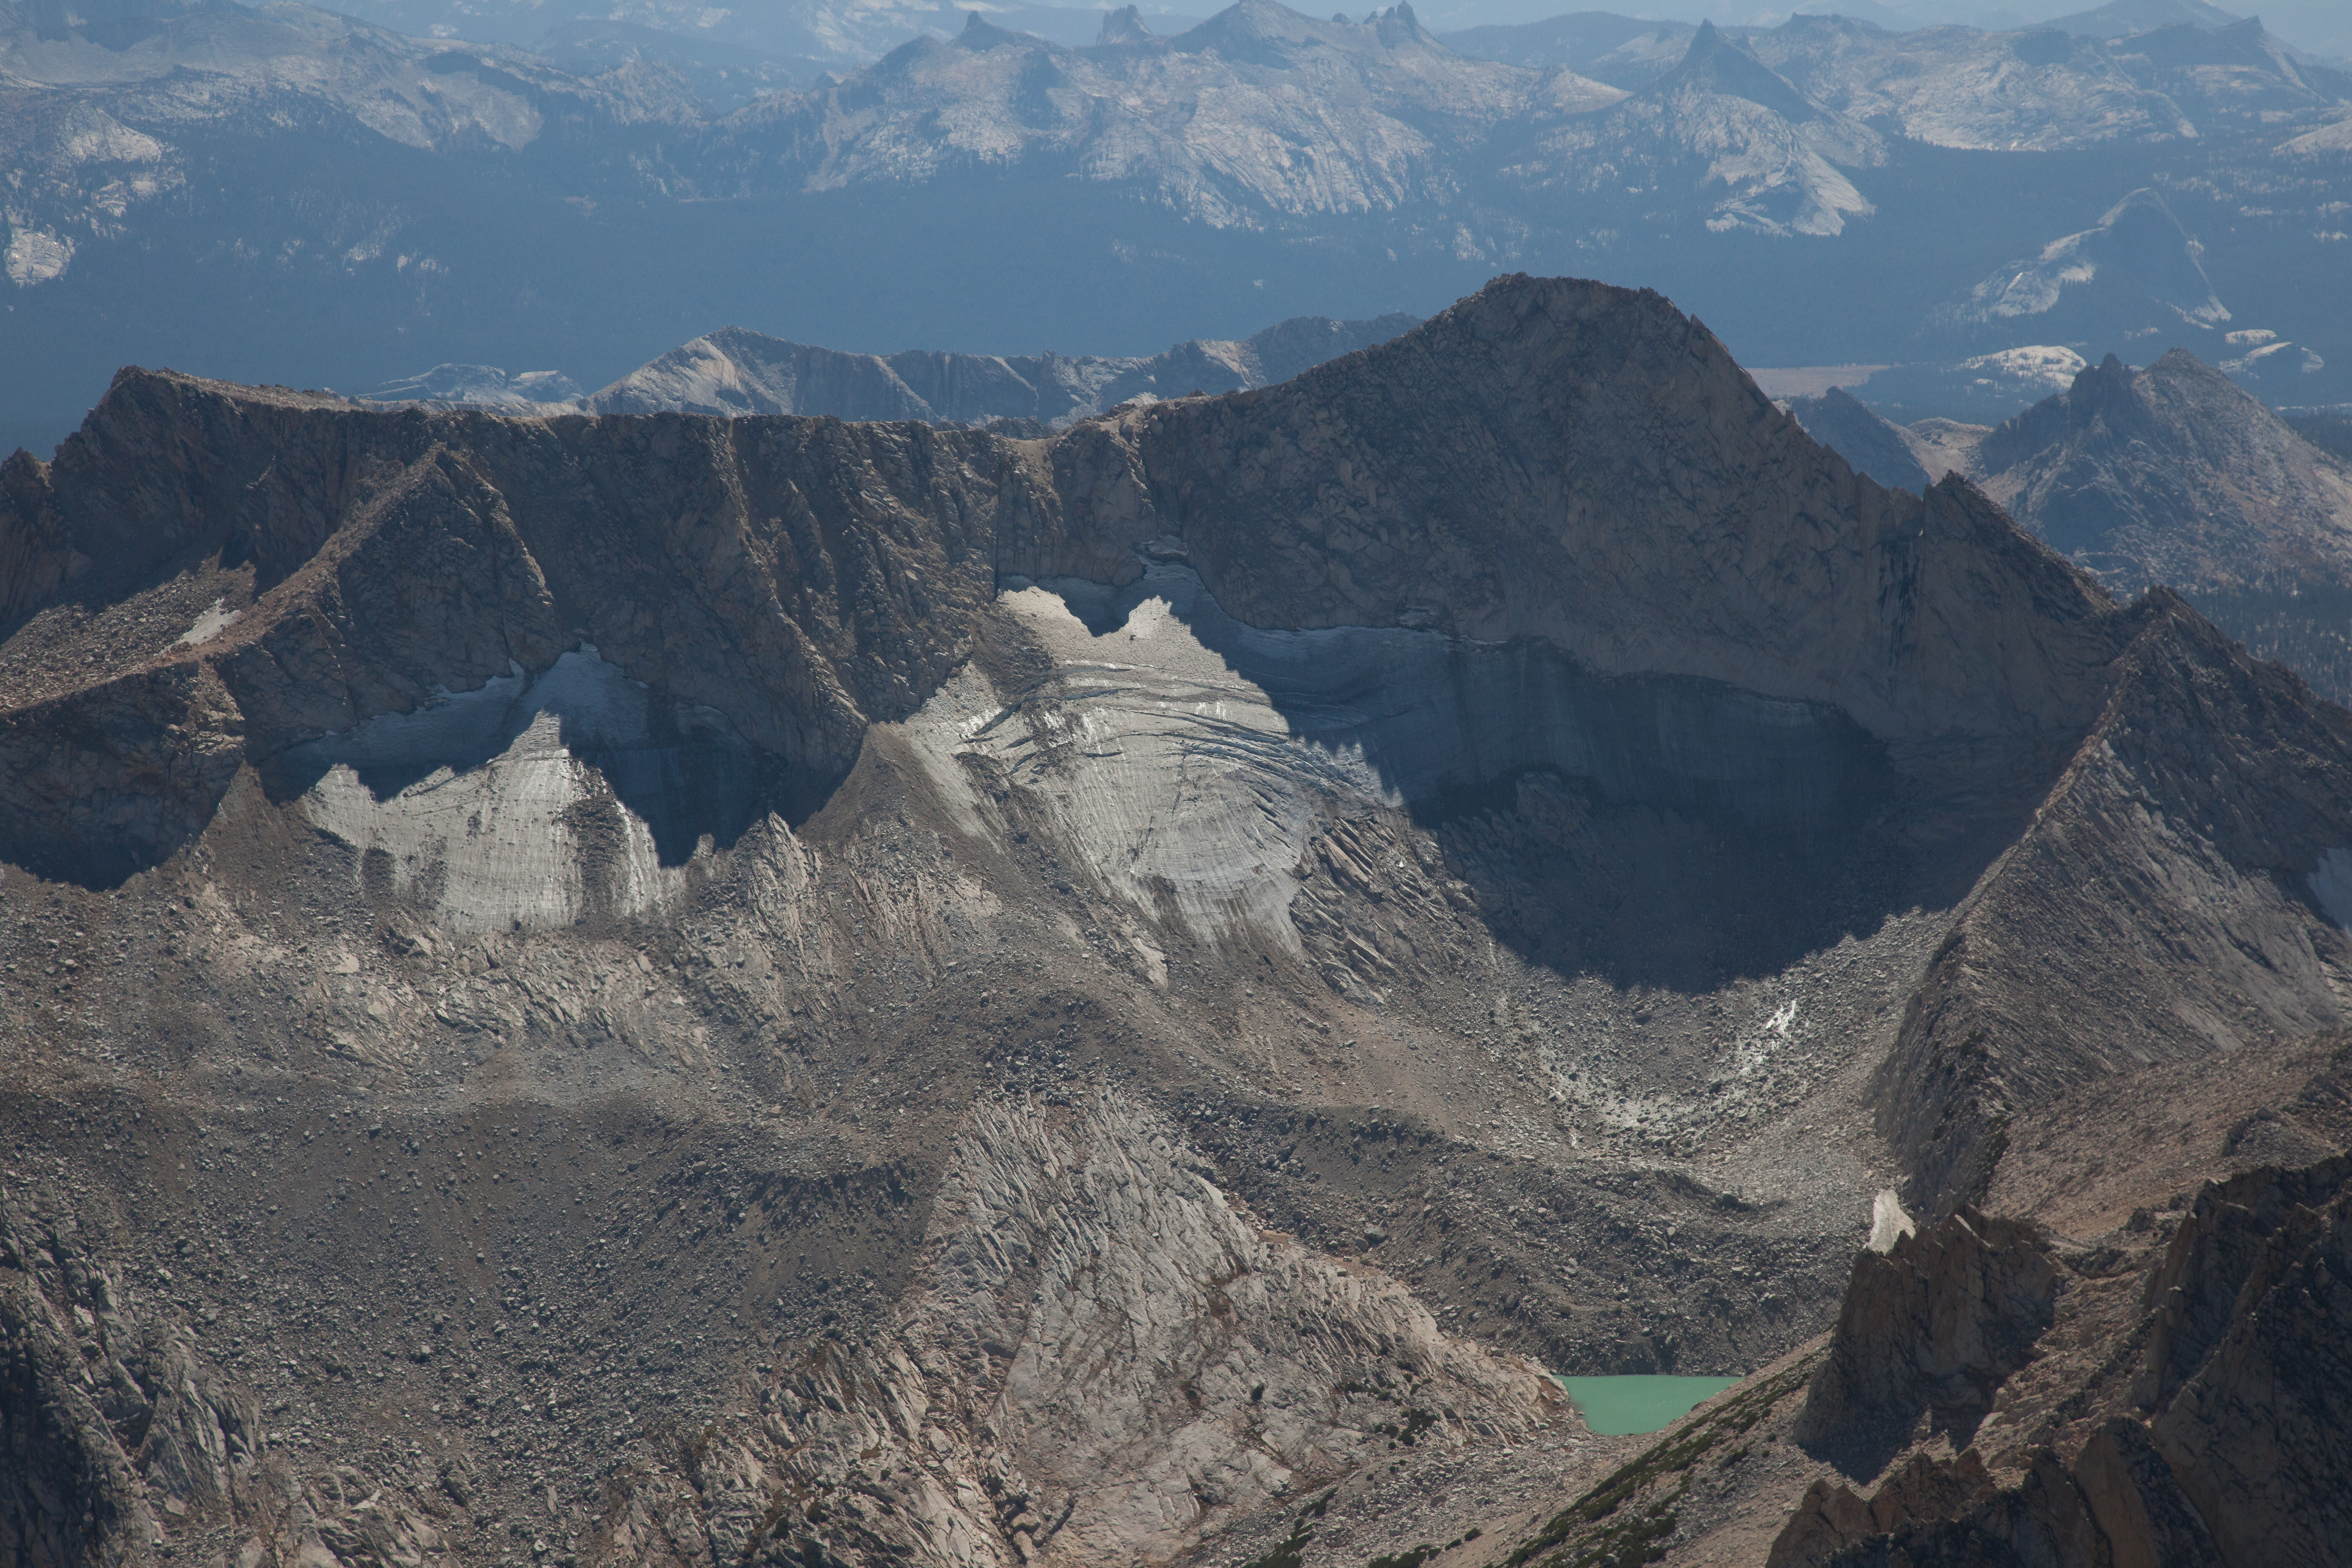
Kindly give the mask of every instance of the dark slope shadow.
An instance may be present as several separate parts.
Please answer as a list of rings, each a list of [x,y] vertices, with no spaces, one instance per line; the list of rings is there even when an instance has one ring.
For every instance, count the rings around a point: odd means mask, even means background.
[[[801,781],[773,760],[747,748],[709,744],[569,750],[572,761],[592,771],[622,806],[644,824],[652,838],[659,864],[670,868],[690,861],[706,835],[719,850],[731,848],[750,827],[773,811],[798,827],[839,781]],[[378,803],[387,802],[444,769],[460,776],[489,763],[483,759],[353,764],[353,772]],[[288,803],[313,787],[335,763],[306,747],[267,761],[259,771],[273,803]]]
[[[690,860],[706,835],[719,850],[730,849],[754,823],[766,816],[772,805],[790,821],[793,814],[785,809],[791,792],[782,770],[747,749],[706,744],[574,753],[576,760],[597,770],[620,804],[646,825],[662,867],[677,867]]]
[[[1849,935],[1864,939],[1916,903],[1909,859],[1881,822],[1869,816],[1818,833],[1759,829],[1726,809],[1612,798],[1591,779],[1532,769],[1496,784],[1419,803],[1413,814],[1443,847],[1450,873],[1472,887],[1489,932],[1525,960],[1567,974],[1598,974],[1618,988],[1657,987],[1686,994],[1712,992],[1735,980],[1779,973]]]
[[[660,865],[675,868],[691,859],[705,836],[719,849],[729,848],[772,809],[797,825],[830,794],[837,779],[806,779],[720,728],[681,725],[675,704],[646,692],[644,733],[616,743],[605,715],[557,712],[560,742],[572,762],[586,769],[649,831]],[[264,786],[274,805],[290,802],[314,787],[336,764],[348,765],[379,805],[424,784],[443,769],[459,777],[493,763],[541,717],[533,683],[518,682],[507,701],[474,697],[414,715],[382,717],[354,731],[293,747],[259,764]]]
[[[1356,748],[1445,849],[1454,875],[1474,888],[1490,931],[1526,959],[1566,974],[1599,973],[1615,984],[1703,993],[1737,978],[1775,973],[1849,935],[1866,937],[1912,908],[1950,908],[1975,882],[2030,812],[2031,780],[1993,800],[1951,798],[1892,764],[1886,748],[1836,706],[1766,697],[1720,681],[1679,675],[1598,676],[1546,642],[1485,643],[1395,626],[1268,633],[1228,616],[1188,568],[1161,563],[1122,591],[1063,581],[1047,584],[1097,637],[1118,628],[1139,604],[1156,597],[1237,676],[1261,688],[1300,741],[1328,752]]]
[[[797,830],[832,797],[849,770],[811,771],[747,744],[713,714],[688,720],[659,692],[646,691],[642,727],[625,737],[614,736],[607,715],[557,713],[563,750],[649,831],[659,864],[672,868],[689,862],[706,837],[718,850],[732,848],[751,827],[773,812]],[[0,858],[46,879],[106,892],[169,860],[209,829],[236,776],[237,757],[205,774],[156,761],[170,743],[161,735],[96,735],[89,774],[115,780],[102,788],[85,782],[85,799],[0,815]],[[348,766],[379,805],[427,784],[440,771],[462,777],[493,763],[544,710],[530,699],[544,670],[527,681],[501,678],[493,687],[512,686],[503,700],[491,689],[408,713],[382,715],[357,727],[249,760],[269,804],[284,808],[308,792],[339,764]],[[51,746],[72,745],[78,734],[47,738]]]

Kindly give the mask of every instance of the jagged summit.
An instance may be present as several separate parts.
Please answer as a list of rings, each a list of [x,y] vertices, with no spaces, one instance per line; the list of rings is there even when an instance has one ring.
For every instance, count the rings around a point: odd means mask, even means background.
[[[2112,355],[2080,373],[2070,389],[2012,418],[1983,437],[1972,466],[1993,491],[2059,548],[2097,569],[2123,593],[2164,581],[2194,594],[2282,589],[2291,582],[2352,589],[2352,474],[2336,457],[2313,446],[2220,371],[2185,350],[2173,349],[2142,371]]]
[[[1225,610],[1257,626],[1412,626],[1488,640],[1538,637],[1598,674],[1685,675],[1840,709],[1880,739],[1912,744],[1940,735],[2018,738],[2081,723],[2098,705],[2103,668],[2128,634],[2105,598],[1955,479],[1914,500],[1858,476],[1765,400],[1715,339],[1657,296],[1576,281],[1507,278],[1403,336],[1260,393],[1150,405],[1076,428],[1040,457],[1015,457],[987,437],[881,426],[696,424],[682,462],[706,482],[754,492],[908,451],[937,468],[940,489],[914,506],[927,521],[905,542],[927,583],[877,644],[812,601],[787,615],[824,679],[672,674],[747,744],[820,787],[854,755],[862,727],[926,698],[966,647],[979,559],[1034,576],[1066,574],[1123,585],[1152,538],[1176,536]],[[567,575],[604,554],[635,561],[649,542],[625,510],[541,509],[577,483],[608,491],[656,437],[636,424],[548,426],[553,442],[477,416],[386,419],[170,375],[126,373],[5,525],[16,600],[29,609],[89,559],[133,596],[234,555],[263,574],[223,602],[237,627],[218,643],[175,644],[157,626],[140,656],[222,687],[246,722],[232,755],[400,709],[437,686],[467,690],[518,656],[515,626],[531,625],[528,671],[574,626],[637,679],[644,630],[613,620],[598,579]],[[264,647],[298,630],[373,536],[404,517],[539,564],[498,631],[460,631],[489,608],[460,592],[432,628],[336,618],[351,658],[392,659],[383,679],[315,693]],[[121,488],[149,465],[128,454],[154,433],[210,428],[231,432],[177,459],[194,475],[269,469],[292,528],[222,518],[196,534],[134,526],[163,503],[173,515],[211,515],[201,498],[168,504]],[[380,478],[380,499],[300,500],[308,479],[255,455],[292,439]],[[1723,533],[1710,502],[1665,474],[1708,474],[1714,496],[1747,496],[1742,532]],[[755,636],[682,603],[661,638]],[[114,852],[149,856],[185,827],[169,814],[134,828]],[[1328,444],[1311,434],[1337,418],[1348,435],[1349,487],[1332,490]],[[26,796],[19,836],[90,832]],[[1969,641],[2011,598],[2044,607],[1988,644]],[[807,600],[782,559],[761,571],[780,605]],[[709,525],[751,549],[750,515]],[[505,500],[469,500],[467,468]]]
[[[1150,410],[1131,421],[1147,471],[1193,475],[1167,510],[1226,607],[1247,619],[1305,626],[1347,621],[1393,622],[1418,609],[1449,629],[1483,639],[1539,635],[1601,670],[1663,668],[1840,705],[1881,735],[1921,735],[1944,727],[1989,734],[2079,721],[2106,657],[2104,598],[1960,484],[1941,486],[1916,502],[1857,476],[1771,406],[1714,337],[1659,296],[1572,280],[1504,278],[1393,343],[1245,399]],[[1937,602],[1967,579],[1927,564],[1951,549],[2002,586],[2068,608],[1998,657],[1920,643],[1924,624],[1970,625],[1976,613]],[[1369,498],[1322,491],[1310,430],[1335,412],[1371,447],[1360,461],[1376,479]],[[1737,543],[1707,526],[1707,501],[1642,477],[1654,460],[1666,471],[1710,474],[1753,509]],[[1244,434],[1265,453],[1246,487],[1218,487],[1207,453]],[[1783,563],[1785,589],[1760,600],[1743,582],[1767,560]],[[1735,579],[1714,555],[1735,548],[1749,565]]]
[[[1706,225],[1714,233],[1743,228],[1778,235],[1831,236],[1875,210],[1848,174],[1886,163],[1885,140],[1857,118],[1825,108],[1709,26],[1694,35],[1681,63],[1613,107],[1569,121],[1545,138],[1559,166],[1593,199],[1628,198],[1685,184],[1706,192],[1713,208]]]
[[[965,25],[958,33],[957,42],[967,47],[987,48],[1001,41],[1009,41],[1018,36],[1013,31],[1000,27],[989,22],[979,10],[967,12]]]
[[[1101,45],[1145,42],[1153,36],[1141,18],[1139,11],[1136,5],[1129,5],[1106,13],[1096,42]]]
[[[1664,99],[1683,90],[1744,99],[1779,115],[1796,125],[1815,118],[1821,111],[1802,93],[1748,53],[1725,38],[1710,21],[1701,22],[1679,67],[1643,90],[1646,95]]]
[[[1236,59],[1273,65],[1287,58],[1287,50],[1311,47],[1336,48],[1353,53],[1382,53],[1405,48],[1443,49],[1421,26],[1408,5],[1401,4],[1375,13],[1363,23],[1348,22],[1342,15],[1326,22],[1295,10],[1277,0],[1237,0],[1230,5],[1174,39],[1171,47],[1185,53],[1213,49]]]
[[[763,167],[777,139],[791,144],[792,181],[806,191],[928,184],[942,170],[1063,167],[1083,181],[1126,187],[1218,229],[1258,225],[1269,201],[1285,212],[1340,214],[1396,208],[1459,184],[1436,161],[1402,149],[1472,146],[1498,119],[1541,97],[1550,106],[1615,101],[1614,90],[1454,56],[1409,16],[1387,12],[1367,23],[1316,21],[1271,0],[1244,0],[1177,37],[1073,48],[1000,28],[970,35],[969,44],[919,39],[896,50],[841,88],[761,100],[732,116],[707,153]]]
[[[2301,402],[2338,400],[2326,297],[2296,288],[2286,251],[2196,215],[2205,185],[2178,186],[2170,163],[2194,149],[2220,184],[2271,189],[2297,247],[2335,232],[2318,175],[2341,148],[2346,79],[2248,26],[2095,39],[1958,27],[1885,32],[1822,17],[1726,32],[1580,13],[1506,40],[1434,39],[1411,8],[1331,19],[1266,3],[1100,43],[1102,20],[999,8],[960,18],[927,5],[822,0],[737,9],[634,0],[627,16],[572,17],[517,0],[352,0],[381,26],[276,0],[263,7],[163,8],[137,24],[37,27],[23,5],[0,6],[10,167],[24,174],[0,256],[29,374],[0,385],[6,438],[52,447],[134,346],[184,329],[150,313],[193,287],[209,301],[183,314],[205,364],[341,387],[484,353],[614,372],[650,352],[623,279],[670,276],[715,319],[765,320],[794,338],[1027,343],[1053,330],[1106,343],[1149,321],[1153,342],[1251,318],[1257,300],[1387,301],[1462,292],[1516,256],[1614,253],[1613,269],[1661,282],[1768,358],[1796,353],[1795,318],[1836,318],[1864,360],[1966,358],[2042,342],[2131,343],[2181,319],[2155,297],[2073,323],[2021,309],[1965,314],[1951,353],[1899,350],[1955,285],[2081,295],[2100,258],[2041,258],[2134,189],[2167,191],[2231,310],[2282,300],[2268,327],[2314,348]],[[1938,255],[1977,257],[1973,279],[1897,263],[1909,240],[1852,235],[1888,192],[1942,185],[1948,200],[1898,206]],[[267,255],[341,256],[305,318],[258,311]],[[1742,234],[1838,241],[1773,255],[1774,289],[1743,294]],[[1081,258],[1110,256],[1132,288],[1088,295],[1049,281]],[[2029,204],[2005,193],[2056,154],[2092,182]],[[105,333],[74,325],[83,289],[110,296]],[[425,195],[394,201],[379,173],[411,166]],[[197,148],[213,145],[251,181],[213,179]],[[289,197],[247,213],[232,194],[255,182]],[[784,305],[772,304],[777,267],[796,279]],[[461,262],[449,235],[489,236]],[[990,243],[940,246],[937,226]],[[436,278],[429,312],[411,287]]]

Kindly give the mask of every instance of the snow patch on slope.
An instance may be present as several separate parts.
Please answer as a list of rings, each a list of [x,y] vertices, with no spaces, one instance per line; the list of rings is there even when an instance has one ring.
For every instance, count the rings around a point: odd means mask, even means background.
[[[905,723],[906,738],[937,780],[959,773],[958,757],[981,758],[1046,806],[1102,880],[1150,917],[1171,909],[1202,940],[1249,934],[1301,952],[1288,912],[1299,883],[1293,876],[1319,822],[1333,811],[1409,805],[1540,767],[1591,782],[1603,796],[1727,812],[1750,826],[1802,831],[1837,815],[1853,790],[1869,788],[1878,755],[1844,714],[1821,705],[1769,699],[1717,683],[1674,678],[1599,679],[1549,650],[1483,642],[1405,626],[1262,630],[1226,616],[1189,565],[1160,561],[1125,590],[1076,580],[1009,580],[999,604],[1055,661],[1027,689],[980,696],[985,681],[960,679]]]
[[[2307,877],[2307,881],[2321,909],[2340,927],[2352,933],[2352,851],[2341,848],[2326,850],[2320,858],[2318,867]]]
[[[440,923],[461,933],[566,925],[587,914],[637,915],[668,905],[686,889],[686,868],[665,864],[648,821],[622,802],[593,756],[662,750],[655,744],[648,691],[583,644],[534,679],[518,671],[407,714],[385,714],[296,750],[289,760],[320,770],[299,806],[313,826],[359,851],[362,878],[381,878],[393,890],[432,906]]]

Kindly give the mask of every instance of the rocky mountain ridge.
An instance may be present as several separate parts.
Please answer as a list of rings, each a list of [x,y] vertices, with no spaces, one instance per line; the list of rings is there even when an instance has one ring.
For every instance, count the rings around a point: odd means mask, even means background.
[[[1886,482],[1917,489],[1950,471],[1968,475],[2021,522],[2121,594],[2164,583],[2178,589],[2263,656],[2283,658],[2337,701],[2351,694],[2347,594],[2352,594],[2352,473],[2338,455],[2313,442],[2195,356],[2176,350],[2139,371],[2113,358],[2082,370],[2071,387],[1994,428],[1949,425],[1895,426],[1843,391],[1790,405],[1808,428]]]
[[[2049,1219],[2340,1136],[2319,1047],[2344,1027],[2352,721],[2161,592],[2122,605],[1957,477],[1916,496],[1861,476],[1770,404],[1713,334],[1654,293],[1511,277],[1401,336],[1263,389],[1127,406],[1047,437],[838,419],[368,410],[336,398],[131,370],[52,464],[18,455],[1,474],[0,1087],[10,1106],[0,1312],[17,1366],[0,1420],[65,1440],[66,1460],[0,1496],[9,1538],[122,1562],[394,1561],[1178,1563],[1435,1555],[1466,1565],[1771,1536],[1834,1460],[1775,1449],[1693,1472],[1584,1431],[1546,1371],[1752,1371],[1691,1434],[1787,1431],[1841,1302],[1873,1301],[1853,1257],[1899,1194],[1924,1222],[1886,1267],[1910,1269],[1998,1195]],[[2141,1143],[2161,1175],[2096,1169],[2075,1121],[2161,1078],[2214,1108]],[[2084,1383],[2084,1352],[1976,1379],[1992,1411],[2033,1376],[2047,1411]],[[2070,1246],[2035,1343],[2116,1294]],[[1980,1423],[1984,1473],[2013,1490],[2021,1461]],[[178,1428],[198,1432],[219,1479],[174,1468]]]
[[[1865,216],[1874,210],[1843,171],[1884,164],[1888,154],[1878,133],[1852,117],[1816,105],[1707,24],[1701,25],[1681,63],[1601,116],[1536,135],[1529,163],[1506,171],[1537,187],[1564,184],[1586,195],[1688,187],[1708,191],[1719,181],[1727,192],[1713,201],[1706,223],[1716,233],[1744,226],[1772,235],[1835,236],[1851,217]]]
[[[1718,1547],[1734,1541],[1770,1563],[1965,1563],[2026,1557],[2054,1563],[2325,1561],[2336,1509],[2318,1423],[2304,1401],[2344,1378],[2305,1312],[2341,1298],[2338,1225],[2345,1160],[2313,1155],[2343,1141],[2341,1036],[2246,1064],[2262,1086],[2247,1095],[2219,1094],[2211,1073],[2171,1080],[2200,1124],[2152,1136],[2159,1159],[2284,1133],[2280,1144],[2226,1175],[2168,1191],[2111,1182],[2102,1198],[2140,1206],[2095,1217],[2025,1171],[2004,1193],[2032,1221],[1965,1210],[1856,1264],[1839,1326],[1819,1351],[1756,1394],[1778,1396],[1738,1434],[1776,1476],[1733,1470],[1686,1487],[1685,1512],[1706,1516]],[[2116,1116],[2147,1118],[2111,1093],[2096,1104],[2060,1102],[2020,1130],[2044,1154],[2112,1137]],[[1697,1461],[1726,1452],[1734,1436],[1720,1420],[1661,1444]],[[2231,1454],[2240,1442],[2280,1456],[2268,1477],[2248,1477]],[[1754,1506],[1792,1479],[1805,1489],[1794,1510]],[[1664,1489],[1637,1463],[1625,1501],[1645,1502]],[[2281,1109],[2243,1117],[2247,1104],[2272,1101]]]
[[[1295,318],[1241,340],[1192,340],[1152,356],[984,355],[911,351],[885,355],[859,355],[785,342],[733,327],[694,340],[562,410],[601,414],[673,412],[725,415],[824,414],[845,419],[973,423],[1015,420],[1058,427],[1131,401],[1249,389],[1281,382],[1318,363],[1389,340],[1418,323],[1402,313],[1365,321]]]
[[[951,43],[926,37],[897,50],[837,89],[751,106],[719,127],[699,185],[714,194],[730,189],[733,169],[763,165],[777,153],[810,192],[937,179],[967,169],[1037,163],[1115,184],[1137,184],[1150,198],[1214,227],[1265,222],[1265,215],[1391,211],[1458,185],[1453,164],[1506,119],[1568,117],[1607,106],[1622,95],[1568,72],[1534,73],[1455,58],[1418,26],[1409,5],[1392,7],[1363,24],[1313,20],[1271,0],[1243,0],[1176,40],[1145,37],[1076,50],[992,26],[977,14]],[[1181,120],[1156,111],[1174,100],[1196,105]]]

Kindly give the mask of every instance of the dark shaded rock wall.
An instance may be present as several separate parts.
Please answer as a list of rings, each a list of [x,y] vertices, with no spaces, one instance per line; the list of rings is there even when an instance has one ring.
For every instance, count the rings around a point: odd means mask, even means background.
[[[1113,561],[1158,535],[1180,541],[1222,605],[1242,620],[1265,626],[1424,625],[1482,639],[1539,637],[1601,674],[1638,670],[1710,677],[1772,696],[1832,702],[1884,740],[2074,731],[2095,714],[2106,665],[2127,641],[2127,619],[2086,579],[2025,536],[1964,483],[1948,480],[1920,501],[1856,474],[1764,398],[1712,334],[1657,296],[1570,280],[1501,280],[1395,342],[1258,393],[1157,406],[1056,443],[1053,458],[1063,510],[1024,521],[1045,531],[1006,540],[1007,565],[1037,575]]]
[[[2020,1475],[2000,1485],[1958,1430],[1950,1458],[1919,1449],[1886,1473],[1867,1499],[1840,1480],[1810,1486],[1772,1545],[1769,1568],[1955,1568],[2026,1562],[2059,1568],[2251,1568],[2341,1562],[2352,1454],[2341,1416],[2352,1389],[2352,1160],[2341,1156],[2302,1169],[2263,1168],[2206,1186],[2141,1289],[2151,1311],[2111,1353],[2127,1375],[2128,1408],[2099,1413],[2094,1391],[2078,1394],[2090,1429],[2066,1447],[2036,1446]],[[1894,1433],[1916,1409],[1944,1424],[1939,1398],[1980,1410],[1982,1391],[2038,1354],[2053,1292],[2069,1289],[2066,1268],[2028,1228],[1963,1211],[1881,1258],[1859,1259],[1838,1330],[1797,1424],[1804,1441],[1838,1448],[1841,1469],[1868,1479],[1886,1461],[1853,1438],[1874,1431]]]
[[[1922,1415],[1963,1448],[2005,1377],[2030,1356],[2033,1342],[2051,1321],[2060,1268],[2044,1239],[2024,1224],[1962,1209],[1923,1232],[1901,1237],[1888,1254],[1858,1253],[1826,1363],[1814,1379],[1796,1430],[1800,1440],[1825,1451],[1892,1452],[1901,1447]],[[1873,1473],[1878,1465],[1864,1463],[1859,1473]]]
[[[978,436],[824,420],[508,421],[478,416],[362,413],[327,400],[219,387],[178,377],[129,374],[48,471],[15,474],[0,548],[25,563],[6,592],[34,608],[43,582],[73,581],[16,639],[21,651],[49,639],[48,656],[16,660],[19,705],[4,721],[25,741],[0,758],[0,821],[17,857],[58,873],[116,878],[164,854],[206,819],[241,759],[260,763],[312,739],[514,672],[538,673],[567,648],[591,642],[661,695],[663,710],[709,710],[773,767],[780,805],[811,806],[849,767],[867,722],[908,712],[967,652],[971,615],[993,594],[992,511],[1008,450]],[[91,615],[189,574],[229,567],[228,591],[253,595],[224,631],[190,646],[163,619],[96,649],[79,646],[111,624]]]

